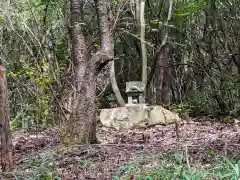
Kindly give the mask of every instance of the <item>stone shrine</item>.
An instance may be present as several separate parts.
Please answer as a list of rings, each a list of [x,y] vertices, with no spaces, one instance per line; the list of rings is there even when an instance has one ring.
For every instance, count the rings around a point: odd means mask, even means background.
[[[131,82],[126,82],[126,93],[128,97],[128,105],[135,104],[143,104],[145,103],[145,99],[144,94],[145,84],[143,82],[139,81],[129,81]]]

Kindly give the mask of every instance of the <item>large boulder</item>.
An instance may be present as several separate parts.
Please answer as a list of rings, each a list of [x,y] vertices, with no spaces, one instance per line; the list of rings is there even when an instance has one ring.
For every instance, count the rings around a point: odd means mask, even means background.
[[[123,129],[129,129],[137,127],[147,127],[157,125],[165,125],[177,122],[180,122],[181,120],[178,115],[166,109],[161,106],[149,106],[138,104],[134,104],[132,105],[128,105],[124,107],[113,108],[109,109],[102,109],[100,113],[100,120],[101,122],[104,126],[113,128],[118,130]]]

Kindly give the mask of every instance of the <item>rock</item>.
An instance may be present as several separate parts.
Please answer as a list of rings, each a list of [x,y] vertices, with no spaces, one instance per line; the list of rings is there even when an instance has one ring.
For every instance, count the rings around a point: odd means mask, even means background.
[[[130,105],[126,105],[125,107],[121,107],[109,109],[102,109],[100,113],[100,120],[103,125],[107,127],[113,128],[118,130],[123,129],[129,129],[139,127],[146,127],[158,125],[165,125],[170,124],[176,122],[180,122],[181,120],[178,115],[166,109],[161,106],[147,106],[143,104],[132,104]]]

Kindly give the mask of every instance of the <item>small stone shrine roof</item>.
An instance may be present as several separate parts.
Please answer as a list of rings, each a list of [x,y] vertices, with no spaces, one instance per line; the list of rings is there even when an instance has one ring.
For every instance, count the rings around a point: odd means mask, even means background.
[[[128,81],[130,82],[126,82],[126,93],[130,93],[139,92],[139,93],[144,92],[145,86],[145,84],[143,82],[139,81]]]

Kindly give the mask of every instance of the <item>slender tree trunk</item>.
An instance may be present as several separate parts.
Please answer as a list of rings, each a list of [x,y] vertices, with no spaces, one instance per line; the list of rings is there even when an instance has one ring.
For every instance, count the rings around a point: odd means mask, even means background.
[[[10,128],[10,121],[8,101],[7,88],[6,81],[4,73],[4,69],[2,61],[0,59],[0,123],[1,143],[1,162],[2,170],[3,172],[10,171],[11,171],[12,167],[12,140]]]
[[[125,102],[122,96],[118,86],[117,83],[115,69],[115,64],[113,60],[110,64],[110,79],[113,91],[115,95],[119,105],[121,106],[119,107],[123,107],[125,106]]]
[[[148,76],[147,85],[148,86],[149,86],[151,82],[157,66],[157,63],[162,52],[162,48],[166,45],[168,37],[168,23],[171,19],[172,14],[173,0],[169,0],[168,16],[166,22],[164,24],[165,27],[162,30],[162,41],[160,45],[155,53],[153,61],[153,64],[150,72]]]
[[[97,9],[98,19],[101,35],[101,50],[102,54],[105,54],[112,57],[114,56],[114,48],[113,35],[111,31],[110,30],[110,23],[108,19],[108,16],[107,5],[105,0],[95,0],[96,7]],[[113,60],[111,63],[110,61],[110,78],[112,86],[113,91],[115,95],[120,106],[125,106],[125,103],[117,84],[115,73],[115,64]]]
[[[145,16],[144,18],[145,12],[145,0],[141,0],[140,5],[140,36],[141,44],[142,66],[142,82],[145,84],[147,84],[147,55],[145,39]],[[144,94],[146,97],[146,89],[145,87]]]
[[[136,15],[135,13],[136,20],[136,24],[137,28],[136,27],[137,31],[137,35],[140,35],[140,1],[142,0],[136,0],[136,13],[135,11]]]
[[[140,38],[140,28],[141,30],[140,23],[140,0],[134,0],[135,2],[135,16],[136,24],[134,29],[135,29],[136,36]],[[142,57],[141,44],[142,43],[138,40],[140,39],[134,38],[134,42],[136,50],[138,53],[140,58]]]
[[[156,71],[156,76],[155,80],[156,86],[156,104],[168,103],[170,100],[170,71],[169,64],[170,66],[169,59],[169,49],[167,45],[163,47],[158,60],[157,62]]]
[[[145,0],[136,0],[135,3],[136,9],[135,13],[136,21],[136,33],[138,37],[139,35],[140,40],[141,48],[139,55],[140,55],[142,62],[142,82],[145,84],[147,84],[147,55],[145,39]],[[147,88],[145,88],[144,93],[144,98],[146,98],[147,94]],[[136,46],[138,49],[139,44],[138,46],[138,42],[140,41],[136,40]],[[144,100],[145,102],[145,99]]]
[[[170,72],[170,66],[169,47],[167,46],[166,45],[163,51],[164,55],[164,59],[162,60],[164,60],[163,65],[164,66],[163,75],[162,88],[161,99],[162,103],[167,104],[170,102],[170,78],[171,80],[170,75],[171,77]]]

